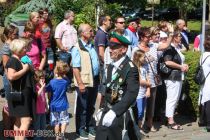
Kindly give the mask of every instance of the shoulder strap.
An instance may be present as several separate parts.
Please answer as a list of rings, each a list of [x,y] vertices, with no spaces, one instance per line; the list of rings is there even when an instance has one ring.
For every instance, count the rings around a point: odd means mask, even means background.
[[[203,64],[210,55],[208,55],[200,65],[204,65]],[[203,54],[201,57],[201,62],[203,58]]]
[[[200,62],[200,66],[204,65],[203,64],[210,55],[208,55],[204,60],[201,64]],[[209,72],[205,78],[205,79],[209,76],[210,72]],[[201,62],[203,58],[203,54],[201,57]]]
[[[153,68],[148,57],[145,55],[145,56],[147,59],[152,71],[153,75],[155,75],[154,69]]]

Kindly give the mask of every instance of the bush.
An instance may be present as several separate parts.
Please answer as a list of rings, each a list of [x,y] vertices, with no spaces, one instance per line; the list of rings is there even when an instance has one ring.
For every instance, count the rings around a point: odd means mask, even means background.
[[[198,104],[199,92],[200,88],[199,85],[198,85],[194,82],[193,78],[195,74],[196,68],[199,62],[200,57],[200,53],[198,52],[189,51],[183,54],[185,54],[185,64],[186,62],[189,66],[189,70],[186,75],[186,81],[188,82],[189,86],[189,93],[192,101],[193,107],[196,112],[197,115],[198,113]]]

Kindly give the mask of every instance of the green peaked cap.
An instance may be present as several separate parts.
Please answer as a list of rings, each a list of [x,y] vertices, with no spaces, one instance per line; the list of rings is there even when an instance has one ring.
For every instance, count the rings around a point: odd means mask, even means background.
[[[110,38],[115,38],[119,40],[122,44],[129,45],[131,45],[131,42],[125,37],[121,35],[120,35],[113,31],[114,32],[111,32],[110,36],[112,37]]]

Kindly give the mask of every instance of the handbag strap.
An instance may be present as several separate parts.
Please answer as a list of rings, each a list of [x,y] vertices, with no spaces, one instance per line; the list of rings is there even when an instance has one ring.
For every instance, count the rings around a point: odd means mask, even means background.
[[[202,63],[203,56],[202,54],[201,59],[201,64],[200,62],[201,67],[203,64],[210,55],[209,55],[205,58],[203,62]]]
[[[152,71],[153,75],[156,75],[156,73],[155,73],[153,68],[148,57],[145,55],[145,56],[147,59]]]
[[[203,55],[204,54],[201,55],[200,66],[202,66],[206,60],[210,55],[209,55],[205,58],[203,62],[202,63]],[[210,72],[209,72],[205,78],[205,79],[209,76]]]

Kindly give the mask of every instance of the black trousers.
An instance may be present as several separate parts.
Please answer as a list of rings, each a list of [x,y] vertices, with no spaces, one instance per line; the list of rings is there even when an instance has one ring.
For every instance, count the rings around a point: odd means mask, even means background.
[[[199,109],[200,111],[199,122],[199,126],[207,126],[210,130],[210,101],[208,101],[203,104],[205,105],[201,105]]]
[[[207,101],[204,106],[205,106],[205,115],[207,126],[210,130],[210,101]]]

